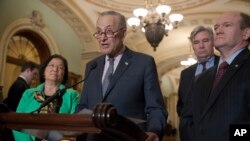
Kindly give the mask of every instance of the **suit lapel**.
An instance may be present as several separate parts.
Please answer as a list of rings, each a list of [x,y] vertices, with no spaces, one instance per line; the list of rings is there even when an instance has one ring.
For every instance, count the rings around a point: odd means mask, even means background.
[[[216,55],[214,55],[215,59],[214,57],[214,66],[217,66],[219,62],[220,57]]]
[[[186,92],[190,92],[190,91],[194,82],[197,80],[198,76],[195,76],[195,72],[198,64],[196,63],[195,65],[191,66],[190,71],[189,69],[187,80],[192,82],[188,83],[190,84],[183,85],[187,88],[184,88],[188,91]]]
[[[218,97],[221,93],[222,91],[230,81],[233,77],[235,74],[241,67],[245,62],[249,55],[249,51],[243,50],[234,60],[230,65],[229,67],[222,78],[221,79],[218,84],[217,87],[215,87],[213,91],[210,92],[210,96],[208,93],[208,100],[206,104],[202,115],[201,118],[202,119],[208,111],[213,105],[215,101],[216,101]],[[214,79],[217,71],[216,72],[217,68],[216,68],[213,73],[214,73],[212,78]],[[210,85],[210,89],[208,90],[212,90],[212,85]],[[213,81],[211,81],[212,83],[210,84],[213,84]]]
[[[204,114],[204,109],[207,105],[207,103],[213,83],[213,78],[216,68],[216,66],[213,67],[209,69],[210,70],[204,72],[201,77],[196,80],[198,81],[196,86],[198,86],[198,88],[195,88],[194,86],[195,91],[197,91],[195,98],[194,103],[199,106],[195,106],[194,108],[199,111],[195,113],[199,115],[199,116]],[[199,79],[203,79],[201,81]],[[199,83],[201,82],[205,82],[203,83]]]
[[[104,69],[105,61],[105,55],[101,56],[97,62],[98,62],[98,65],[96,65],[101,67],[98,67],[97,72],[97,77],[96,75],[97,79],[96,78],[97,81],[96,82],[98,89],[99,98],[97,99],[103,99],[102,88],[102,77]]]
[[[115,73],[114,73],[109,85],[105,94],[105,98],[104,96],[103,101],[105,100],[110,93],[110,92],[115,85],[116,83],[119,79],[124,73],[130,65],[132,63],[131,61],[132,51],[127,48],[125,49],[127,50],[125,50],[121,59],[115,71]]]

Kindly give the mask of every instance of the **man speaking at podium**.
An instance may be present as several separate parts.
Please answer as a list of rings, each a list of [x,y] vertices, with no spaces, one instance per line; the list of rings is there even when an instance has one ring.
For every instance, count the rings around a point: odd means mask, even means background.
[[[146,141],[159,141],[162,139],[166,125],[167,112],[165,108],[163,99],[159,84],[157,73],[156,65],[154,60],[151,56],[133,51],[126,47],[123,43],[127,30],[125,17],[119,13],[112,11],[108,11],[101,13],[97,21],[96,27],[96,31],[93,36],[96,38],[100,46],[100,50],[105,54],[91,61],[87,64],[85,74],[86,78],[79,105],[77,106],[76,111],[79,111],[83,109],[88,109],[93,110],[96,104],[101,103],[111,103],[116,109],[119,115],[145,120],[146,122],[139,126],[144,130],[147,135]],[[88,134],[87,141],[111,141],[116,139],[104,133],[99,133],[101,134],[89,135]],[[127,130],[133,130],[132,128]]]

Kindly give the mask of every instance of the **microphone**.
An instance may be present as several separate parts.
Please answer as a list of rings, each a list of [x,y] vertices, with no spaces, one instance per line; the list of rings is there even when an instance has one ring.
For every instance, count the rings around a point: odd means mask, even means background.
[[[41,104],[39,108],[31,112],[32,113],[39,112],[42,108],[46,106],[51,102],[58,97],[60,97],[64,94],[66,90],[75,86],[79,84],[80,83],[84,82],[88,77],[92,70],[93,70],[97,67],[97,63],[96,62],[92,62],[90,65],[89,70],[86,74],[87,74],[83,80],[79,81],[76,83],[70,86],[65,87],[64,89],[59,90],[58,89],[56,93],[47,99]]]

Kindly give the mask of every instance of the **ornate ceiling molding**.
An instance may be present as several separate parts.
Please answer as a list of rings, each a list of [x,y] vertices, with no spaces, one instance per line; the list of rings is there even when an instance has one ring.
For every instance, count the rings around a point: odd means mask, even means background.
[[[87,27],[84,23],[72,10],[72,9],[65,4],[60,0],[41,0],[41,1],[52,9],[62,17],[72,28],[79,38],[82,44],[85,45],[89,43],[93,43],[94,42],[91,34],[86,27]]]
[[[144,7],[145,5],[145,4],[143,0],[137,1],[139,0],[125,0],[127,1],[121,0],[85,0],[88,2],[99,7],[103,7],[109,9],[126,12],[130,12],[139,7]],[[211,3],[216,0],[173,0],[166,0],[162,3],[164,3],[171,6],[174,11],[179,11],[197,7]],[[159,0],[151,0],[152,2],[152,4],[157,4]]]

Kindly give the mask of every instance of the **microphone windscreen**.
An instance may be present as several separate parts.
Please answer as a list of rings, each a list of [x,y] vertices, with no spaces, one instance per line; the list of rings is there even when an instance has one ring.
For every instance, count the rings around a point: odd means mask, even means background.
[[[96,68],[97,66],[97,61],[96,63],[95,61],[91,63],[90,66],[90,70],[92,70]]]

